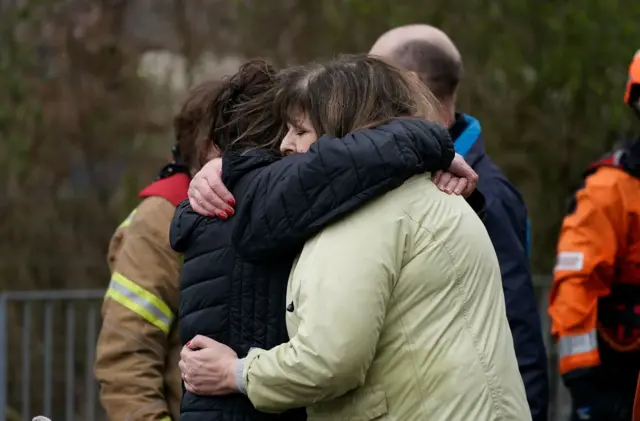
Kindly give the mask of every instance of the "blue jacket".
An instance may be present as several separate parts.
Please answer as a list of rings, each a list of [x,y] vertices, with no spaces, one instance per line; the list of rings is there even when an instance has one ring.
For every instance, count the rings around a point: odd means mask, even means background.
[[[549,398],[547,357],[542,335],[541,322],[534,293],[529,266],[529,225],[526,207],[521,195],[492,161],[486,153],[480,124],[478,120],[468,115],[456,114],[456,120],[450,129],[456,150],[479,175],[478,189],[485,197],[485,210],[483,221],[491,239],[499,260],[506,303],[507,316],[512,333],[518,363],[525,387],[533,421],[546,421],[548,416],[548,404]]]

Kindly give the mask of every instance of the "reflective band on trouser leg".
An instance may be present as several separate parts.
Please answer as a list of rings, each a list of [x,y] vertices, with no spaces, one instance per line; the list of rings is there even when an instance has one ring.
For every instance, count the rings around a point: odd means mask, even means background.
[[[172,419],[171,418],[167,416],[167,417],[160,418],[162,419],[159,421],[172,421]]]
[[[115,272],[112,276],[106,296],[119,303],[140,316],[163,331],[168,334],[174,318],[172,311],[165,303],[152,293],[148,291],[119,273]]]
[[[596,330],[594,329],[587,333],[561,337],[558,344],[558,352],[560,360],[560,370],[561,374],[580,368],[592,367],[598,365],[600,361],[598,352]]]

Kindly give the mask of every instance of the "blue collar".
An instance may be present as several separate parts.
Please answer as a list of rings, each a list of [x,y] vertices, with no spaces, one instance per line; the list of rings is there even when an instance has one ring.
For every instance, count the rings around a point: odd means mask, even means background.
[[[479,121],[473,117],[472,117],[464,113],[464,118],[468,124],[467,126],[454,142],[455,151],[459,154],[465,157],[469,152],[481,133],[481,126]]]

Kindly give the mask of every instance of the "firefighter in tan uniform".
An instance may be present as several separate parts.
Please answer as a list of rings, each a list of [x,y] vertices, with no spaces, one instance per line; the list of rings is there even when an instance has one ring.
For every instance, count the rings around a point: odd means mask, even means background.
[[[100,385],[100,399],[110,421],[178,421],[182,390],[180,374],[178,367],[180,347],[175,321],[179,302],[179,272],[181,257],[169,246],[169,228],[176,206],[187,197],[190,175],[200,167],[199,156],[205,156],[198,151],[202,134],[208,133],[206,112],[209,104],[215,99],[220,85],[216,82],[205,82],[191,91],[181,110],[174,120],[177,143],[173,150],[174,160],[162,169],[157,181],[143,189],[139,196],[142,200],[138,207],[119,226],[111,239],[108,256],[111,278],[102,309],[103,323],[98,340],[95,373]]]

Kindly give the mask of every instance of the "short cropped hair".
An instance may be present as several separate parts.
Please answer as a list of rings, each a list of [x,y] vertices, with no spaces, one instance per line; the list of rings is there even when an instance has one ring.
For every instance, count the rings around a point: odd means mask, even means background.
[[[393,60],[400,66],[408,70],[416,73],[421,80],[433,93],[440,100],[448,100],[454,95],[462,78],[463,68],[461,60],[436,44],[425,40],[411,40],[397,47],[392,53]]]

